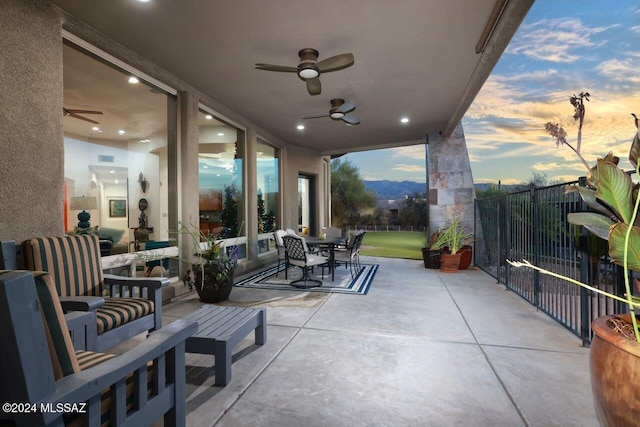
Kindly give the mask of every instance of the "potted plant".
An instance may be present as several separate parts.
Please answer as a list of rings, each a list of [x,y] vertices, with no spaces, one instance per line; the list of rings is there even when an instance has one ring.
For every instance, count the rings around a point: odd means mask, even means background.
[[[444,246],[448,249],[443,252],[441,256],[441,264],[440,271],[450,273],[454,273],[458,271],[460,263],[461,254],[460,250],[465,245],[466,241],[472,237],[473,233],[467,233],[460,221],[460,217],[456,217],[446,225],[443,231]]]
[[[596,166],[590,167],[580,154],[579,141],[575,148],[566,141],[566,134],[561,126],[548,123],[546,128],[559,144],[567,144],[580,158],[588,169],[587,186],[571,186],[567,191],[576,191],[593,211],[568,214],[568,221],[573,224],[581,225],[594,234],[608,241],[608,253],[613,263],[623,266],[625,282],[625,298],[619,297],[577,281],[534,266],[527,262],[511,264],[532,268],[546,274],[566,280],[595,292],[626,303],[631,314],[625,315],[608,315],[599,318],[592,322],[593,337],[590,349],[590,373],[595,406],[601,424],[608,426],[637,426],[640,420],[640,332],[636,313],[640,311],[640,299],[634,297],[630,283],[630,271],[640,272],[640,227],[637,222],[640,199],[638,195],[639,184],[634,184],[629,175],[618,167],[618,158],[611,153],[597,160]],[[629,154],[629,160],[636,169],[636,176],[640,171],[639,155],[640,151],[640,141],[637,130]],[[576,119],[585,117],[582,99],[589,95],[583,93],[570,99],[576,110]]]
[[[237,245],[231,253],[227,253],[223,240],[219,239],[219,236],[203,233],[197,225],[187,225],[181,222],[179,224],[178,233],[189,237],[193,246],[193,254],[197,261],[192,262],[183,279],[184,282],[191,290],[195,288],[199,296],[200,301],[207,303],[219,302],[228,299],[233,286],[234,274],[237,264]]]
[[[438,228],[435,232],[430,235],[429,242],[422,249],[424,267],[431,269],[439,269],[441,265],[441,258],[442,250],[445,244],[445,237],[443,228]]]

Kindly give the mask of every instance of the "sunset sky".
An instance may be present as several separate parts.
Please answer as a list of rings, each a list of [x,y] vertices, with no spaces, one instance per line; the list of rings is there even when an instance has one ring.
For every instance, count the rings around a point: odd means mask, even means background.
[[[549,121],[562,124],[568,135],[567,140],[572,143],[576,142],[577,124],[573,119],[573,107],[569,102],[570,96],[582,92],[590,92],[590,102],[586,102],[586,113],[583,127],[582,153],[589,163],[595,163],[596,158],[612,150],[624,160],[623,168],[631,168],[626,159],[630,143],[636,130],[631,112],[640,115],[640,2],[627,0],[536,0],[496,67],[465,116],[463,124],[475,183],[500,181],[505,184],[526,182],[536,173],[546,174],[548,181],[570,180],[586,174],[584,166],[568,147],[558,147],[543,127]],[[345,157],[357,166],[363,179],[374,179],[425,181],[424,147],[417,146],[350,154]],[[390,162],[391,166],[382,170],[378,165]]]

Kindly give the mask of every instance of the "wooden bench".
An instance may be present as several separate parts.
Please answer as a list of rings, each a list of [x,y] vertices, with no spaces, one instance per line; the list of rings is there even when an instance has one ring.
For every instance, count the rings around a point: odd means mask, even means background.
[[[224,306],[207,305],[183,318],[188,321],[198,322],[198,332],[187,339],[185,348],[186,352],[215,355],[215,384],[222,386],[227,385],[231,378],[232,350],[243,338],[253,330],[255,331],[255,343],[262,346],[266,341],[266,309],[258,309]]]

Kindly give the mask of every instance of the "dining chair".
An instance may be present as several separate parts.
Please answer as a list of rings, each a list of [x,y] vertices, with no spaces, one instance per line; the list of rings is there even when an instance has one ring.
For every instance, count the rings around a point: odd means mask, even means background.
[[[290,265],[299,266],[302,270],[303,274],[302,278],[295,280],[289,284],[294,287],[305,288],[319,286],[323,285],[321,280],[313,279],[309,276],[309,270],[316,266],[326,266],[329,260],[328,257],[310,253],[303,237],[288,234],[283,237],[284,244],[286,248]],[[322,279],[324,279],[324,267],[322,273]],[[309,282],[314,283],[313,285],[308,285]]]
[[[274,237],[278,253],[278,264],[277,268],[276,277],[277,277],[280,271],[280,266],[284,264],[285,279],[288,279],[288,273],[289,263],[286,248],[284,244],[283,237],[287,235],[287,232],[283,230],[276,230],[274,233]]]

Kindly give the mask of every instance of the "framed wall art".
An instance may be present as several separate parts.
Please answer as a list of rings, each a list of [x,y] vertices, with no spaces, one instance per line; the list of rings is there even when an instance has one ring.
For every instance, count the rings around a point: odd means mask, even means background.
[[[110,199],[109,202],[109,218],[126,218],[126,199]]]

